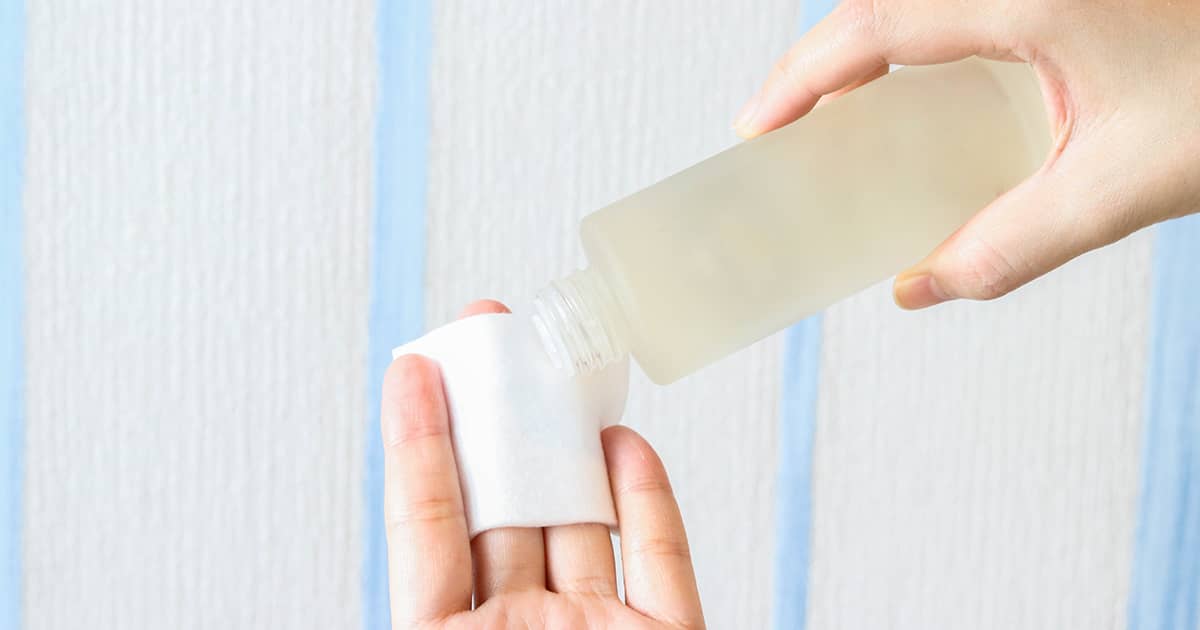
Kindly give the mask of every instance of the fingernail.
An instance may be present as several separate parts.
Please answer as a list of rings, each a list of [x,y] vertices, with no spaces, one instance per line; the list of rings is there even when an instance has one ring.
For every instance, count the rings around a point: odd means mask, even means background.
[[[915,310],[925,308],[954,299],[942,289],[934,277],[929,274],[920,274],[909,277],[901,277],[896,280],[893,294],[896,304],[902,308],[910,310]]]
[[[747,127],[753,122],[757,114],[762,98],[761,92],[751,98],[743,107],[737,116],[733,125],[736,130],[744,135],[748,132],[753,131]]]

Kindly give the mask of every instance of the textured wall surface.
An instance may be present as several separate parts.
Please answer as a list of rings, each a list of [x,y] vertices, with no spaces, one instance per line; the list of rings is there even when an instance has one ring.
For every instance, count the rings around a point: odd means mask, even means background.
[[[1082,257],[1054,274],[994,304],[952,304],[917,314],[897,311],[886,286],[877,287],[831,308],[826,317],[814,468],[813,562],[810,576],[809,627],[816,629],[906,628],[1124,628],[1135,518],[1152,237],[1144,232],[1115,247]]]
[[[795,36],[799,5],[791,0],[748,2],[677,0],[654,2],[613,2],[609,0],[517,4],[499,1],[435,4],[427,309],[430,325],[450,319],[465,303],[481,295],[526,300],[551,279],[583,265],[576,221],[584,214],[732,144],[736,139],[729,127],[736,110]],[[675,485],[689,531],[707,615],[713,628],[764,628],[769,617],[778,375],[778,339],[744,352],[667,389],[657,388],[636,376],[625,421],[643,433],[662,454]]]
[[[28,411],[25,573],[26,628],[354,628],[358,626],[362,432],[375,67],[372,2],[278,1],[241,2],[48,0],[29,3],[27,216],[28,302]]]

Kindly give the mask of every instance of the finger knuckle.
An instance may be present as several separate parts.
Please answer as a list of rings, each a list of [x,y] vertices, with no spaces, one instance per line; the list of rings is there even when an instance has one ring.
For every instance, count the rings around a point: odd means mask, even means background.
[[[1019,286],[1019,268],[1012,256],[983,240],[977,239],[963,247],[961,258],[961,270],[955,283],[961,296],[973,299],[992,300],[1006,295]]]
[[[425,406],[413,404],[399,405],[398,412],[404,420],[393,427],[385,428],[383,439],[385,449],[389,452],[393,452],[405,450],[413,445],[429,439],[440,439],[449,435],[449,429],[448,424],[435,414],[430,412]]]
[[[676,620],[670,625],[679,630],[704,630],[706,627],[704,620],[701,618],[698,617],[694,618]]]
[[[424,497],[390,506],[387,513],[385,526],[389,532],[401,532],[421,527],[436,526],[460,518],[463,514],[460,502],[454,497]]]
[[[874,38],[883,29],[888,13],[883,0],[845,0],[837,9],[841,11],[851,33],[861,38]]]
[[[633,547],[633,553],[659,559],[691,561],[690,549],[686,539],[681,538],[658,536],[650,536],[636,542]]]
[[[578,595],[593,596],[606,596],[615,592],[615,584],[613,576],[609,575],[608,576],[597,574],[590,574],[572,577],[564,586],[562,590]]]
[[[669,482],[662,477],[649,475],[641,475],[629,480],[618,486],[617,490],[617,494],[626,496],[639,495],[652,495],[650,496],[673,495]]]
[[[1039,14],[1048,16],[1057,14],[1061,16],[1063,12],[1072,12],[1081,9],[1094,9],[1095,0],[1042,0],[1042,2],[1032,4],[1032,6]]]
[[[775,63],[771,74],[782,78],[783,82],[793,87],[801,87],[802,83],[798,74],[797,63],[794,52],[789,51]]]

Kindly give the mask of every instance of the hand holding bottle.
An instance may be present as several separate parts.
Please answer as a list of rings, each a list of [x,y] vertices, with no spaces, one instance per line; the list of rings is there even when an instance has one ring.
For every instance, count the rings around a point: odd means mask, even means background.
[[[1200,210],[1200,2],[1127,3],[1122,0],[1030,0],[1004,3],[950,0],[846,0],[808,33],[777,63],[761,92],[747,104],[735,125],[741,135],[751,138],[794,121],[819,103],[886,74],[889,64],[920,65],[944,63],[973,56],[1030,63],[1038,74],[1055,143],[1043,167],[1014,189],[994,200],[918,264],[895,278],[895,301],[904,308],[922,308],[955,298],[988,299],[999,297],[1084,253],[1116,241],[1143,227]]]

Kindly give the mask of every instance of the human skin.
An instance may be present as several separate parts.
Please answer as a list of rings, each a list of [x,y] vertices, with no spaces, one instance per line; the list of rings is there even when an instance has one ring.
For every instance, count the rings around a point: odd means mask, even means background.
[[[601,436],[619,525],[625,601],[618,599],[613,552],[607,525],[583,524],[541,528],[499,528],[469,537],[449,430],[447,409],[437,364],[423,356],[405,355],[392,362],[382,383],[381,432],[385,456],[385,512],[393,628],[531,630],[546,628],[695,629],[705,627],[685,531],[665,470],[655,451],[638,435],[627,427],[610,427]],[[483,301],[470,305],[461,316],[509,311],[499,302]]]
[[[1200,210],[1200,1],[1178,0],[846,0],[808,33],[776,64],[762,89],[745,107],[734,125],[739,134],[751,138],[796,120],[819,103],[886,74],[889,64],[920,65],[948,62],[973,56],[1030,63],[1039,77],[1054,140],[1045,164],[1025,181],[984,208],[919,263],[896,276],[893,296],[900,307],[918,309],[956,298],[985,299],[998,298],[1082,254],[1121,239],[1141,228]]]

